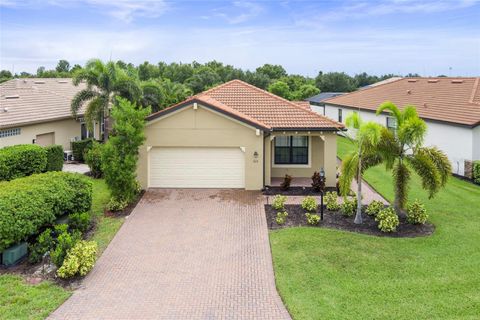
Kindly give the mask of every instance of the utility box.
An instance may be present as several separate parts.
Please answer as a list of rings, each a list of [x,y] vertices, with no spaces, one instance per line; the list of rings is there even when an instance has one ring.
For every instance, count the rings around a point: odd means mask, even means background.
[[[13,265],[23,258],[27,255],[27,244],[26,242],[22,242],[3,251],[2,256],[2,264],[6,266],[10,266]]]

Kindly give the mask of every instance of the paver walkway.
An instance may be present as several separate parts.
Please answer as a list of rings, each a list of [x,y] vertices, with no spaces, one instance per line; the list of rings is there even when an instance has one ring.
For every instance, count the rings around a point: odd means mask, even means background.
[[[263,198],[259,192],[224,190],[158,190],[148,191],[112,241],[80,288],[58,309],[51,315],[49,319],[286,319],[290,318],[276,291],[267,228],[263,208]]]

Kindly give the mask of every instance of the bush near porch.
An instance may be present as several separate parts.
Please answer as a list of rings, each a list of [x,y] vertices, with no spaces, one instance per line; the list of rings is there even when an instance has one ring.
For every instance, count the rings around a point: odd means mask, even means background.
[[[477,202],[480,197],[480,187],[456,178],[451,178],[445,188],[432,200],[428,199],[428,195],[422,188],[419,177],[413,176],[410,193],[409,202],[413,202],[417,197],[424,204],[430,215],[429,219],[437,226],[433,236],[410,239],[384,238],[319,228],[292,228],[271,232],[270,237],[277,284],[281,296],[294,319],[381,319],[387,315],[391,319],[475,319],[480,309],[480,274],[477,269],[480,256],[480,209]],[[370,168],[364,178],[389,201],[393,200],[392,176],[383,166]],[[338,143],[338,154],[341,158],[350,146],[340,137]]]

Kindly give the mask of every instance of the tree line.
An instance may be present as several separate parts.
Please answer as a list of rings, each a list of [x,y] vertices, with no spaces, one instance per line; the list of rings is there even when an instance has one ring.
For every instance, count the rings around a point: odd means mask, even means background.
[[[282,65],[265,64],[252,71],[239,68],[216,61],[212,61],[204,63],[195,62],[189,63],[169,63],[161,62],[154,64],[147,62],[137,65],[119,60],[113,63],[127,75],[129,82],[133,83],[142,91],[139,100],[140,105],[151,106],[152,111],[157,111],[183,100],[189,96],[193,95],[225,82],[235,79],[239,79],[290,100],[302,100],[322,92],[350,92],[357,89],[394,76],[394,74],[387,74],[379,76],[362,73],[351,76],[344,72],[319,72],[315,78],[296,74],[288,74]],[[38,68],[36,74],[32,74],[25,72],[13,75],[10,71],[4,70],[0,71],[0,83],[13,78],[26,78],[30,77],[49,78],[70,78],[85,71],[87,64],[83,66],[76,64],[72,66],[67,60],[60,60],[54,69],[48,70],[42,66]],[[418,74],[409,74],[406,76],[418,76]]]

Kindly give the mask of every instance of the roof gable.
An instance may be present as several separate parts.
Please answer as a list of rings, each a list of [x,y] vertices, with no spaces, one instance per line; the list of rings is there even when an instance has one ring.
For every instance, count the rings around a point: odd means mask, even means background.
[[[302,129],[317,130],[328,129],[337,130],[343,128],[343,125],[316,113],[306,108],[304,104],[300,105],[282,98],[239,80],[232,80],[190,98],[181,103],[151,115],[147,119],[152,120],[170,112],[169,110],[188,105],[194,102],[202,103],[209,107],[230,115],[239,119],[253,123],[258,127],[270,130],[293,129]]]

